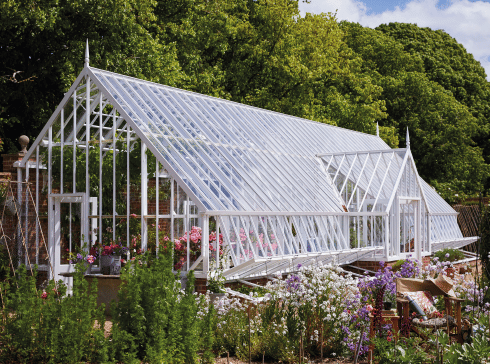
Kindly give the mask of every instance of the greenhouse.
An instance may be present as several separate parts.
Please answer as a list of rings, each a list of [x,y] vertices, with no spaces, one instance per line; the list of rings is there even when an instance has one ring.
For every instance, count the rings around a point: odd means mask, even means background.
[[[90,67],[87,53],[84,68],[22,160],[17,165],[22,219],[18,235],[26,248],[22,259],[47,271],[54,279],[74,268],[69,255],[83,248],[88,254],[92,247],[118,242],[131,252],[169,248],[173,250],[175,269],[184,272],[194,270],[197,277],[206,278],[211,270],[222,269],[226,279],[244,279],[293,270],[298,264],[325,263],[346,264],[363,259],[391,261],[412,255],[418,259],[444,247],[458,248],[477,240],[463,237],[457,223],[457,213],[418,175],[408,142],[406,148],[392,149],[378,136],[365,134],[154,83]]]

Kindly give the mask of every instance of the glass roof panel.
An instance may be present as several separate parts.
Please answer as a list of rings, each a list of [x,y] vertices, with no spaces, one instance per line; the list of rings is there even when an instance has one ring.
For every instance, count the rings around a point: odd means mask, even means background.
[[[381,199],[389,198],[395,185],[403,156],[392,150],[378,137],[228,101],[91,68],[90,71],[137,127],[134,132],[144,135],[167,163],[203,204],[210,210],[265,211],[324,211],[341,212],[346,201],[373,197]],[[431,211],[454,211],[434,192],[428,191]],[[369,155],[351,155],[346,158],[338,155],[321,159],[317,155],[354,152],[359,150],[388,152]],[[335,185],[348,187],[349,191],[342,197]],[[312,229],[306,222],[298,221],[306,233]],[[345,180],[355,180],[358,192],[353,192],[354,184]],[[416,186],[411,182],[408,187],[416,190]],[[333,183],[335,175],[339,180]],[[424,185],[424,191],[431,188]]]

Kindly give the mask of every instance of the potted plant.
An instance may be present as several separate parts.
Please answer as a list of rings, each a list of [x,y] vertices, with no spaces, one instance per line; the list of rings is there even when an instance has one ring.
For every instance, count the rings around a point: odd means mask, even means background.
[[[102,274],[107,275],[116,275],[120,274],[121,268],[121,256],[127,254],[128,248],[122,245],[121,243],[112,242],[108,245],[101,246],[100,262],[101,270]]]
[[[220,300],[226,294],[224,288],[225,278],[223,274],[223,270],[221,268],[213,269],[211,266],[208,277],[207,284],[207,288],[210,293],[210,297],[212,302],[214,303]]]

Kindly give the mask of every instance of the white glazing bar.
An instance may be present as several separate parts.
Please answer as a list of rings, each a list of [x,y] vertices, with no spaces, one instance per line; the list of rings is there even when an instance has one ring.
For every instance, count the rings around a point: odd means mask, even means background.
[[[158,110],[154,110],[156,118],[162,117],[162,114],[169,118],[175,117],[175,114],[180,114],[185,117],[181,121],[183,128],[170,129],[163,124],[159,124],[162,126],[171,134],[175,133],[175,129],[184,138],[176,138],[176,142],[180,149],[185,152],[192,159],[200,158],[198,165],[201,167],[202,173],[207,173],[210,177],[210,181],[217,180],[227,182],[226,186],[228,191],[232,183],[227,176],[222,170],[223,167],[219,168],[209,157],[210,152],[210,148],[204,149],[203,145],[208,141],[202,140],[198,137],[195,138],[187,131],[193,129],[190,127],[186,128],[185,118],[192,118],[192,116],[184,111],[182,107],[178,108],[174,105],[159,105],[155,101],[154,106],[159,108]],[[230,206],[233,206],[233,201],[228,199],[228,198],[225,194],[221,194],[220,199],[227,200]],[[171,95],[168,95],[174,100],[174,104],[179,102]],[[193,139],[197,142],[188,142],[188,139]],[[246,206],[241,208],[247,210]],[[152,99],[154,98],[145,93],[147,95]],[[219,186],[213,186],[219,189]],[[219,156],[214,157],[219,159]],[[242,204],[243,200],[239,203]]]
[[[252,216],[248,216],[248,218],[250,222],[251,228],[253,232],[255,238],[257,242],[256,245],[258,245],[259,250],[264,258],[265,257],[267,256],[263,248],[263,239],[261,242],[260,237],[258,230],[253,220],[253,218]]]
[[[380,153],[375,165],[372,175],[366,188],[365,193],[361,202],[359,206],[358,207],[358,212],[361,212],[362,207],[363,209],[364,202],[368,194],[369,190],[369,189],[374,178],[380,161],[383,154],[381,153]]]
[[[150,139],[153,145],[159,147],[157,154],[166,156],[165,161],[171,165],[179,165],[183,174],[188,173],[187,179],[194,181],[194,185],[198,187],[199,191],[195,191],[189,190],[186,184],[182,183],[181,188],[186,190],[186,194],[193,195],[198,195],[199,197],[195,203],[199,204],[202,209],[205,209],[205,205],[201,203],[201,199],[209,205],[224,207],[223,203],[213,194],[205,193],[208,192],[208,188],[202,180],[199,174],[189,163],[179,150],[173,150],[173,148],[167,153],[161,153],[169,146],[173,146],[173,144],[166,145],[162,144],[162,141],[152,134],[143,136]],[[125,100],[132,109],[134,113],[138,114],[139,107],[135,107],[136,103],[133,98],[129,93],[130,91],[118,82],[123,82],[127,84],[127,80],[118,78],[110,78],[110,84],[123,96]],[[134,116],[132,121],[136,121]],[[182,169],[186,169],[185,173]],[[212,199],[214,203],[210,203]],[[178,177],[182,176],[176,175]]]
[[[170,233],[171,237],[171,244],[175,244],[174,239],[174,229],[175,231],[174,222],[175,222],[174,201],[175,196],[174,191],[174,186],[175,182],[173,177],[171,177],[171,186],[170,207],[170,217],[171,225],[170,229],[171,229]],[[174,258],[173,257],[175,246],[172,250],[172,259]]]
[[[23,192],[22,179],[22,169],[19,167],[17,167],[17,197],[19,213],[18,216],[19,221],[17,227],[17,233],[18,255],[19,259],[18,263],[20,264],[23,251],[22,248],[23,248],[22,239],[23,241],[22,230],[22,212],[21,214],[23,200],[22,196]],[[25,263],[23,264],[27,266],[27,258],[28,254],[27,249],[24,256]]]
[[[53,193],[52,188],[52,168],[49,167],[52,166],[52,126],[50,126],[48,130],[48,163],[47,167],[48,171],[48,210],[48,222],[50,239],[48,241],[48,245],[50,249],[48,253],[52,266],[54,269],[58,263],[59,257],[56,257],[54,253],[56,249],[55,244],[55,237],[54,230],[55,226],[54,219],[54,199],[49,197],[50,194]],[[53,276],[53,272],[51,269],[49,275],[51,280],[57,278]]]
[[[126,170],[127,181],[126,186],[126,221],[127,241],[127,247],[130,247],[130,243],[131,239],[130,234],[130,226],[129,222],[130,216],[130,126],[126,122],[126,133],[127,131],[126,140],[126,163],[127,167]]]
[[[36,146],[36,175],[35,200],[36,198],[35,206],[36,220],[35,225],[36,247],[36,264],[39,265],[39,223],[38,219],[39,213],[39,169],[40,163],[39,146],[40,145]]]
[[[201,250],[201,254],[203,257],[203,272],[207,274],[209,270],[209,217],[207,216],[203,216],[202,221],[203,225],[202,229]]]
[[[186,245],[187,249],[186,254],[186,263],[187,269],[185,270],[189,271],[190,263],[190,233],[191,227],[189,215],[189,198],[187,195],[186,200],[186,202],[184,206],[185,224],[186,238]]]
[[[99,133],[99,178],[98,199],[99,227],[99,231],[102,232],[103,230],[103,223],[102,219],[103,209],[102,203],[103,205],[102,194],[103,194],[102,189],[102,172],[103,160],[102,151],[103,133]],[[103,127],[102,126],[102,96],[99,100],[99,128]],[[101,244],[103,243],[100,239]],[[94,135],[94,140],[96,137]],[[88,172],[88,167],[87,170]],[[106,242],[105,243],[110,243]]]
[[[112,130],[113,140],[112,144],[113,172],[113,182],[112,180],[113,188],[113,199],[112,203],[113,203],[112,209],[113,213],[113,239],[115,242],[116,238],[116,162],[117,152],[118,152],[116,148],[116,113],[114,109],[113,118],[113,125]],[[127,221],[127,224],[129,224],[129,221]]]
[[[402,182],[402,177],[407,164],[408,157],[408,153],[406,153],[403,160],[402,165],[401,165],[399,174],[394,185],[395,188],[398,185]],[[386,211],[389,211],[390,209],[396,194],[397,189],[393,188],[389,201],[387,205]]]
[[[220,259],[220,241],[219,237],[220,231],[220,221],[216,216],[215,220],[216,226],[215,234],[216,232],[216,241],[215,239],[216,245],[216,259],[218,270],[221,266],[221,263],[223,263],[223,268],[228,268],[227,264],[224,263],[226,262],[221,262]],[[225,258],[224,256],[223,259]]]
[[[70,201],[69,206],[69,251],[71,254],[72,250],[72,214],[72,204]]]
[[[337,170],[335,174],[333,179],[332,179],[335,185],[337,183],[337,179],[338,175],[341,170],[343,163],[345,159],[345,155],[342,155],[342,158],[337,168]]]
[[[262,124],[260,116],[253,112],[245,113],[239,107],[221,107],[215,110],[216,114],[227,112],[223,118],[223,125],[228,127],[229,123],[227,121],[231,118],[236,120],[235,127],[244,140],[253,140],[254,144],[263,149],[271,148],[277,151],[278,155],[283,151],[278,147],[275,140],[268,145],[266,144],[267,134],[265,133],[259,134],[260,125]],[[316,168],[312,169],[310,163],[304,163],[299,165],[296,158],[283,154],[283,157],[288,159],[289,164],[294,167],[285,175],[283,169],[278,167],[277,159],[273,158],[271,153],[251,153],[247,155],[262,172],[270,175],[269,183],[277,185],[276,176],[281,176],[286,186],[292,186],[300,178],[301,170],[307,170],[307,174],[311,177],[321,172]],[[298,207],[291,204],[291,209],[304,209],[304,206],[308,206],[307,209],[315,210],[315,206],[309,198],[314,192],[308,183],[300,188],[296,188],[294,192],[303,197],[302,202],[302,206]],[[277,191],[282,197],[282,199],[289,203],[290,197],[290,193],[276,185]],[[244,142],[244,151],[248,149]],[[291,151],[291,153],[297,152],[299,154],[299,150],[295,151]],[[335,206],[329,206],[330,208],[335,209]],[[210,105],[208,103],[208,110]]]
[[[236,253],[237,257],[239,257],[240,261],[248,261],[248,255],[245,254],[245,250],[242,244],[239,231],[236,226],[234,216],[230,216],[229,220],[230,222],[231,227],[235,233],[236,239]],[[203,225],[206,217],[207,216],[203,216],[203,220],[202,218],[203,223]],[[240,256],[241,253],[241,258]]]
[[[267,220],[268,224],[270,227],[276,241],[276,243],[278,247],[279,253],[280,255],[284,255],[284,248],[283,244],[280,244],[279,240],[278,242],[278,237],[273,223],[271,222],[270,217],[271,216],[267,216]],[[266,235],[269,235],[267,229],[264,230],[267,232]],[[270,239],[272,240],[272,238]],[[272,243],[272,241],[270,242]]]
[[[159,178],[160,172],[160,163],[157,158],[156,160],[155,183],[155,193],[156,199],[155,203],[156,207],[155,206],[156,212],[155,210],[156,220],[155,224],[156,232],[156,251],[158,257],[159,245],[159,233],[160,235],[159,220],[160,211],[159,204],[159,196],[160,182]]]
[[[388,229],[389,223],[389,216],[386,216],[382,218],[384,222],[384,237],[385,241],[384,242],[385,248],[385,252],[387,259],[391,254],[390,250],[389,237],[389,227]]]
[[[145,143],[141,140],[141,248],[143,251],[147,251],[148,235],[148,225],[145,217],[148,213],[148,197],[147,190],[148,186],[147,155],[147,147]]]
[[[233,265],[236,266],[240,264],[239,261],[231,244],[230,235],[230,233],[228,229],[221,216],[217,216],[216,218],[220,223],[220,231],[222,231],[223,237],[223,249],[230,255]],[[223,257],[226,259],[229,259],[227,258]]]
[[[85,179],[86,205],[88,205],[90,197],[90,186],[89,163],[89,155],[90,151],[89,147],[90,137],[90,115],[91,105],[90,101],[91,87],[91,81],[90,77],[87,77],[86,92],[86,104],[85,121],[86,125],[85,138],[85,150],[86,162],[85,166],[86,168],[85,175]],[[102,227],[99,223],[98,230],[98,240],[102,245]]]
[[[353,199],[353,198],[355,194],[358,201],[358,194],[360,194],[355,192],[358,191],[358,187],[361,180],[363,176],[363,173],[369,159],[370,155],[371,154],[367,153],[366,158],[363,163],[362,166],[359,176],[354,187],[352,191],[351,196],[348,202],[347,203],[346,207],[349,209],[351,203]],[[359,156],[359,161],[360,163],[361,159]]]
[[[343,184],[340,190],[340,191],[344,191],[350,176],[353,168],[358,158],[358,154],[355,154],[353,160],[346,176]],[[343,201],[347,201],[347,194],[346,195]],[[346,194],[348,192],[345,190]],[[348,160],[347,161],[348,163]]]
[[[64,109],[65,108],[61,109],[61,139],[60,160],[60,193],[63,194],[63,189],[64,189],[63,185],[64,175],[64,127],[65,123],[64,116]]]
[[[73,157],[73,170],[72,183],[72,187],[73,193],[76,193],[76,141],[77,137],[76,133],[77,125],[77,102],[76,97],[77,91],[75,90],[73,94],[73,109],[74,107],[73,116],[73,132],[72,130],[73,136],[73,151],[72,149]]]

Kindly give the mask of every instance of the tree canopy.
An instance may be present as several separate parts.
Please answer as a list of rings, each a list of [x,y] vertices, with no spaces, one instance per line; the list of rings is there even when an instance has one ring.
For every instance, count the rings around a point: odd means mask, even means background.
[[[22,132],[34,140],[83,66],[85,40],[89,38],[91,66],[231,100],[372,134],[376,133],[376,123],[380,124],[380,136],[392,147],[404,146],[406,129],[410,131],[411,147],[421,176],[436,187],[449,201],[490,188],[490,125],[490,87],[483,68],[457,41],[441,30],[436,31],[411,24],[392,23],[372,29],[356,24],[338,21],[333,14],[299,16],[298,0],[173,0],[163,1],[91,0],[87,1],[33,0],[12,1],[0,1],[0,135],[6,152],[18,150],[16,140]]]

